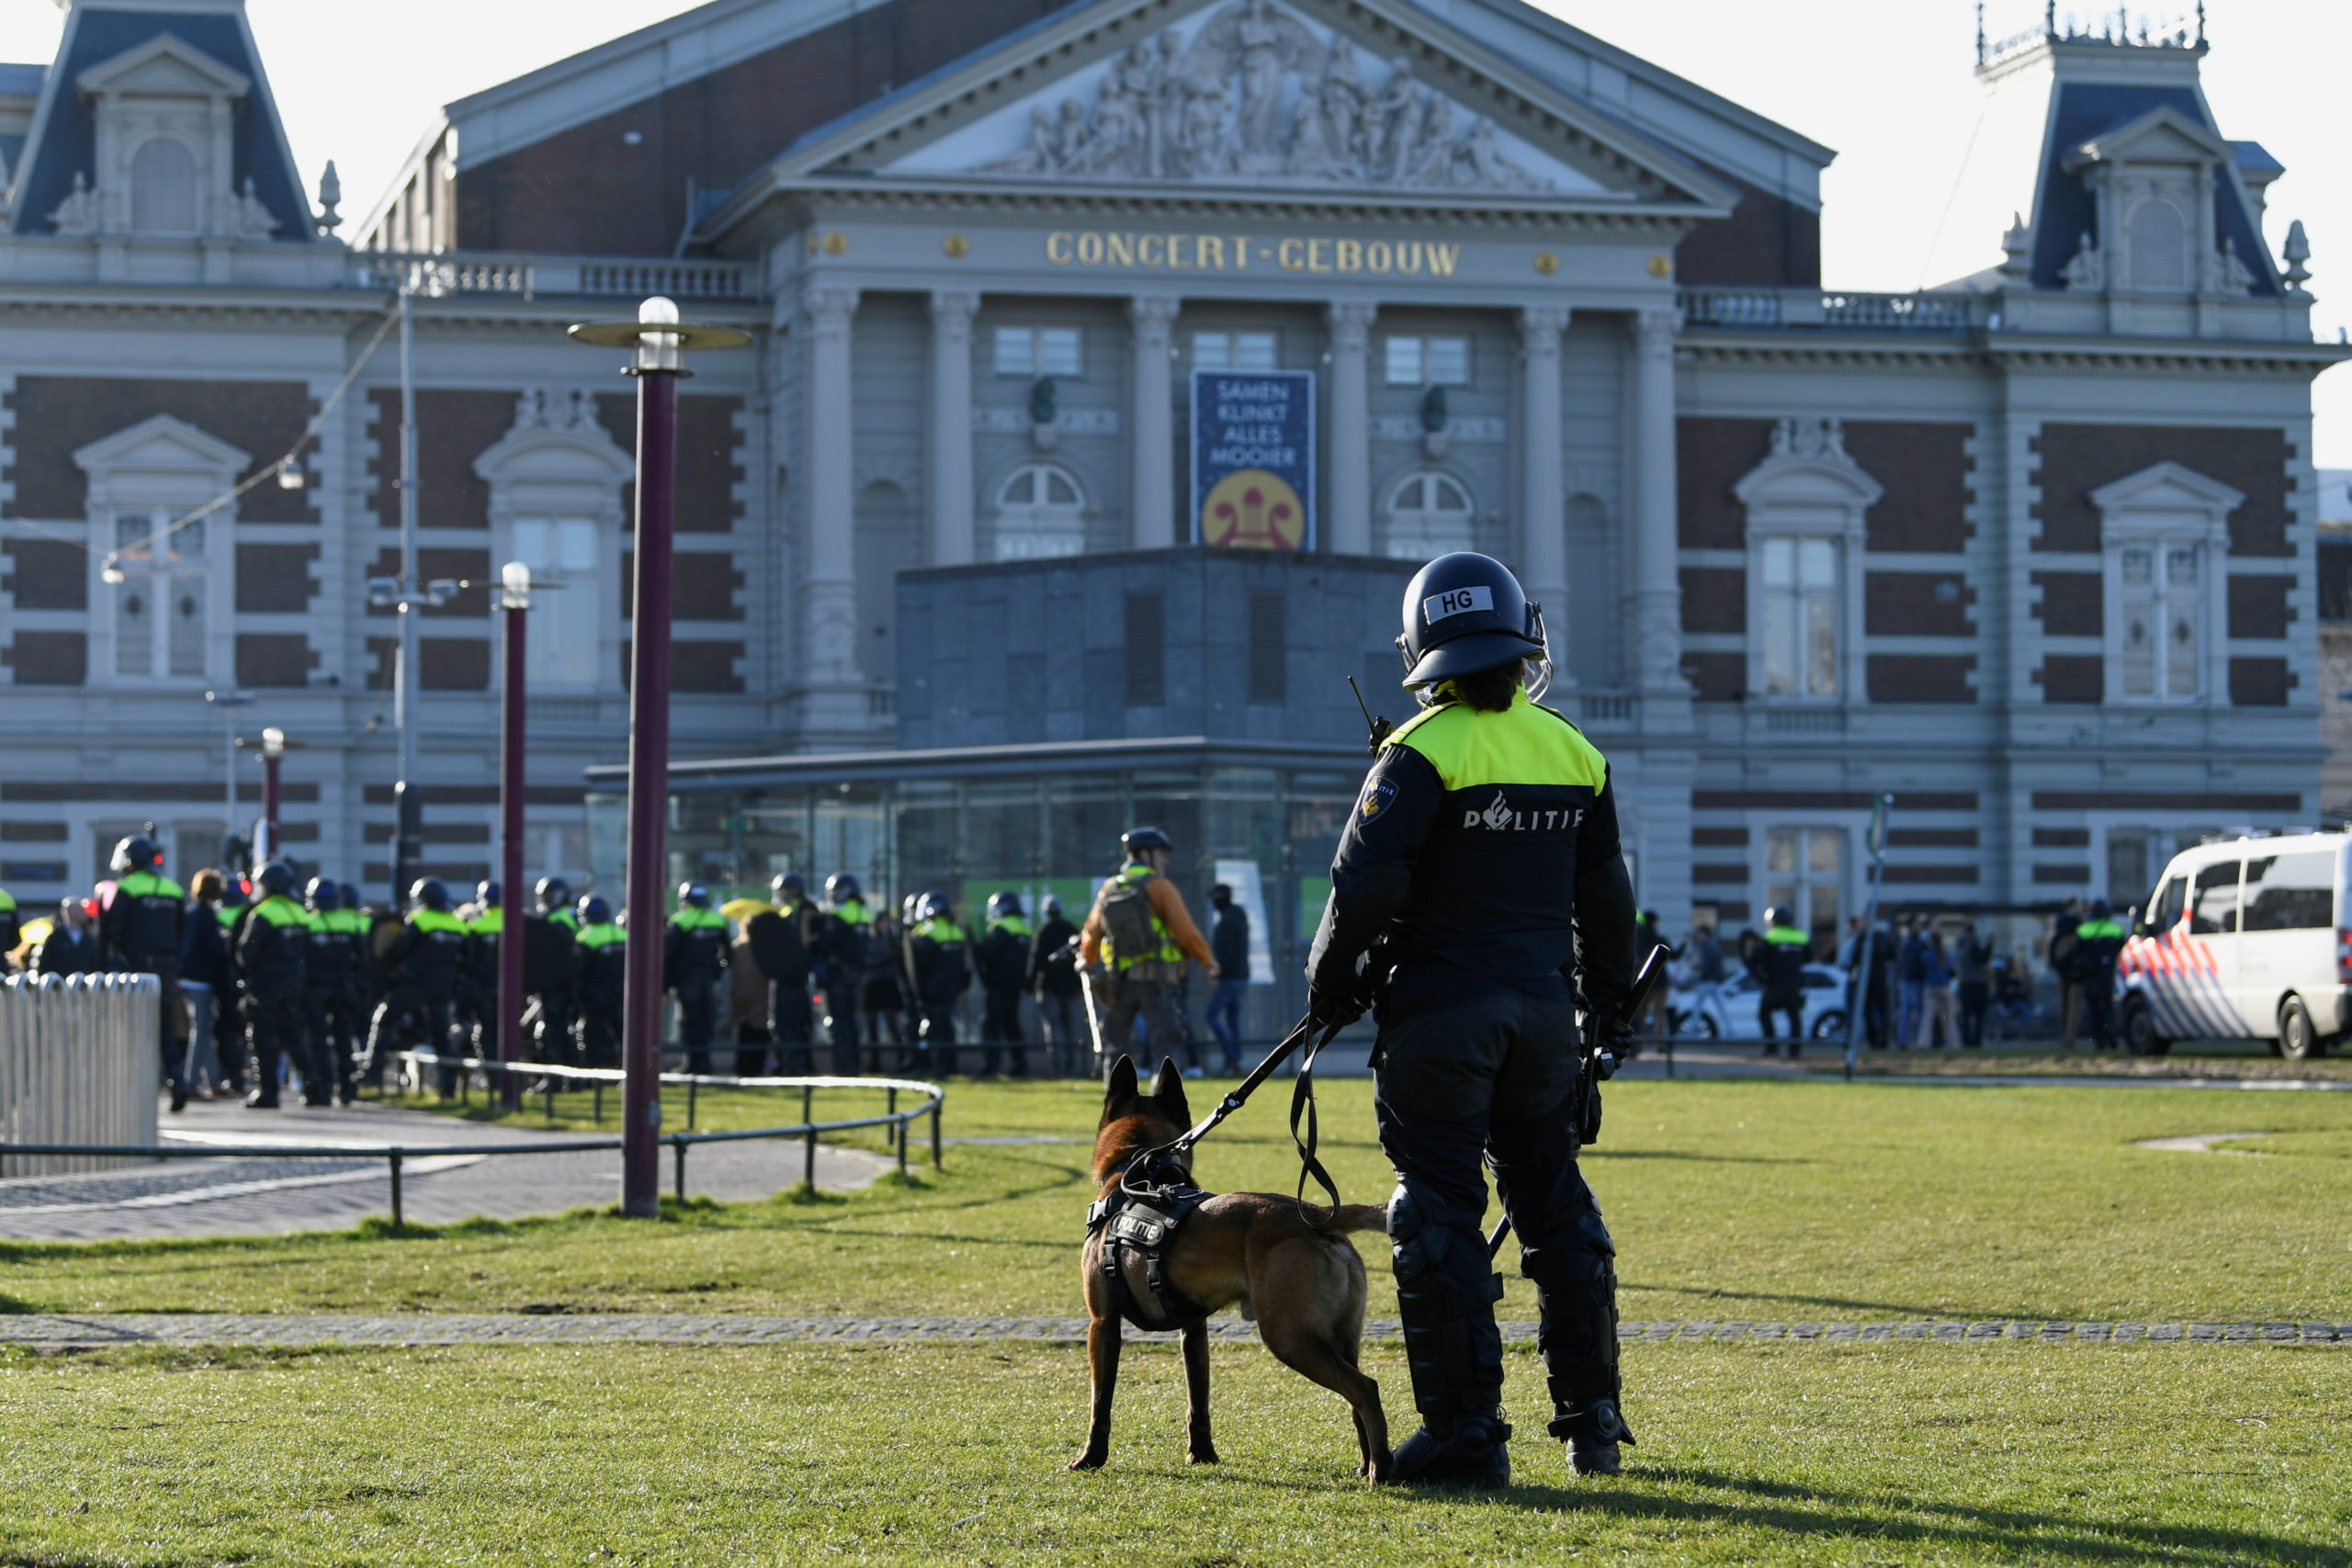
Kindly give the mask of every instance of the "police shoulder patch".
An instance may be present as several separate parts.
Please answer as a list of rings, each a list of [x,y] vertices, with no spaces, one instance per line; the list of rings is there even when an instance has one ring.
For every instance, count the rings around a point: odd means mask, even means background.
[[[1381,815],[1394,800],[1397,792],[1395,780],[1384,777],[1372,782],[1361,798],[1358,809],[1360,821],[1368,823]]]

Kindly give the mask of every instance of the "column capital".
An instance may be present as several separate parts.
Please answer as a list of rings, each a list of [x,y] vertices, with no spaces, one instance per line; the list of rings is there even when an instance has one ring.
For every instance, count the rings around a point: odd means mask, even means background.
[[[1362,350],[1367,346],[1371,329],[1376,318],[1378,306],[1371,302],[1340,301],[1328,305],[1326,310],[1327,327],[1335,349]]]
[[[1557,353],[1560,338],[1572,320],[1572,310],[1566,306],[1546,305],[1522,309],[1518,314],[1518,325],[1524,347],[1532,352]]]
[[[940,290],[929,295],[929,311],[935,327],[942,331],[967,333],[979,304],[979,295],[973,291]]]
[[[1170,296],[1140,295],[1130,298],[1127,306],[1128,317],[1138,337],[1164,339],[1170,333],[1182,307],[1182,299]]]
[[[1671,355],[1675,345],[1675,338],[1680,327],[1680,312],[1672,307],[1639,310],[1633,316],[1633,333],[1637,353],[1645,355]]]
[[[854,287],[826,284],[805,287],[800,295],[801,311],[813,333],[847,332],[859,302],[860,291]]]

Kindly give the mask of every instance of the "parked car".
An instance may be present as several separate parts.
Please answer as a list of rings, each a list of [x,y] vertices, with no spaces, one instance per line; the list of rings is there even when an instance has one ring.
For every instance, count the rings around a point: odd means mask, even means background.
[[[1763,1037],[1760,1016],[1761,988],[1754,976],[1741,973],[1717,986],[1679,986],[1668,994],[1669,1021],[1679,1037],[1755,1041]],[[1808,963],[1804,973],[1804,1028],[1808,1039],[1843,1039],[1846,1031],[1845,976],[1831,965]],[[1785,1021],[1776,1019],[1776,1030]]]
[[[2345,897],[2352,839],[2336,831],[2216,840],[2181,852],[2170,862],[2121,953],[2117,974],[2120,1032],[2130,1051],[2161,1056],[2179,1038],[2267,1040],[2278,1055],[2300,1061],[2324,1054],[2352,1022],[2346,997],[2352,979],[2352,908]]]

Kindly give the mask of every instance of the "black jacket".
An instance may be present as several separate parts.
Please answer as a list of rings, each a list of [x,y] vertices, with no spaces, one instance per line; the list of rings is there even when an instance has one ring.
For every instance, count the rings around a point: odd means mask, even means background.
[[[121,878],[102,908],[98,922],[101,948],[110,967],[130,973],[175,974],[187,920],[186,895],[176,883],[143,871]]]
[[[219,919],[215,905],[194,902],[188,906],[179,959],[180,972],[185,978],[223,991],[232,985],[225,931]]]
[[[384,967],[390,983],[419,992],[428,998],[445,1001],[453,997],[470,935],[455,917],[435,911],[419,911],[407,919],[384,956]]]
[[[1249,919],[1246,910],[1238,903],[1230,903],[1216,914],[1211,936],[1212,951],[1217,964],[1221,982],[1250,979]]]
[[[53,931],[35,950],[31,957],[30,969],[33,974],[64,976],[99,972],[102,968],[96,932],[85,930],[76,940],[62,926]]]
[[[1430,708],[1387,739],[1367,777],[1332,863],[1333,886],[1311,951],[1308,974],[1317,990],[1337,996],[1354,992],[1356,960],[1378,939],[1386,938],[1401,963],[1436,958],[1454,969],[1522,989],[1543,991],[1572,975],[1589,1008],[1606,1019],[1619,1016],[1630,987],[1634,911],[1606,761],[1569,722],[1521,695],[1508,711],[1484,714],[1454,702]]]
[[[1032,939],[1027,967],[1027,981],[1035,995],[1076,998],[1080,992],[1080,981],[1075,965],[1075,953],[1069,945],[1080,938],[1079,929],[1065,918],[1056,917],[1043,922]]]
[[[947,920],[925,920],[914,926],[906,940],[908,964],[913,976],[919,999],[925,1007],[942,1007],[953,1005],[968,989],[972,978],[967,939],[961,928]]]
[[[258,999],[275,1001],[300,998],[306,986],[310,925],[300,907],[282,896],[266,898],[240,920],[232,955],[241,993]]]
[[[982,987],[990,993],[1019,992],[1026,980],[1030,950],[1034,933],[1023,921],[1019,927],[1000,921],[989,926],[976,947],[973,956]]]

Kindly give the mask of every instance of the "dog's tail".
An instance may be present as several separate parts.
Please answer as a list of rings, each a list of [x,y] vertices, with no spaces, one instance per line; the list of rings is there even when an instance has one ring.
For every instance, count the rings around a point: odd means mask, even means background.
[[[1335,1217],[1320,1227],[1334,1234],[1348,1234],[1369,1231],[1385,1231],[1387,1224],[1387,1210],[1385,1205],[1358,1204],[1341,1204],[1337,1207]]]

